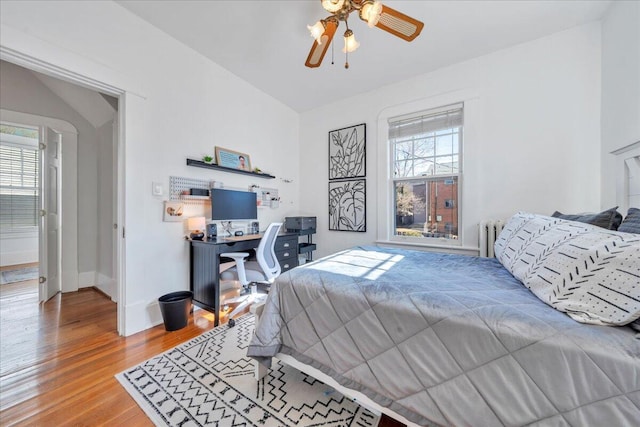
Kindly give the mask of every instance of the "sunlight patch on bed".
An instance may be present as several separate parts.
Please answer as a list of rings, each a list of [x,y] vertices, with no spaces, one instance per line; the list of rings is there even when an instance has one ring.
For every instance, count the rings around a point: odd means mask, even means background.
[[[364,278],[370,280],[377,280],[405,257],[401,255],[395,255],[365,251],[352,250],[347,252],[342,252],[326,258],[324,261],[307,266],[307,268],[322,271],[354,277]]]

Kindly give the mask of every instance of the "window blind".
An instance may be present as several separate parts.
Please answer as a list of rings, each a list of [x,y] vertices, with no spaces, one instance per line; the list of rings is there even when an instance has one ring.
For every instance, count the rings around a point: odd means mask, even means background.
[[[19,231],[33,228],[38,226],[39,195],[38,168],[38,149],[30,147],[4,143],[0,144],[0,231]]]
[[[463,104],[456,104],[450,106],[422,112],[408,116],[402,116],[389,119],[389,139],[394,140],[403,139],[436,131],[463,126]]]

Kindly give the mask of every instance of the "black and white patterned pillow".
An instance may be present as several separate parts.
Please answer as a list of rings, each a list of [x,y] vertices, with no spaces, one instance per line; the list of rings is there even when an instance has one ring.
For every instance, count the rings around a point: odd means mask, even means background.
[[[618,229],[618,231],[630,233],[640,234],[640,209],[636,208],[629,208],[627,216],[624,219]]]
[[[575,320],[585,323],[605,325],[624,325],[640,318],[640,236],[607,230],[590,225],[551,217],[526,213],[518,213],[509,220],[495,244],[496,257],[505,267],[540,299],[558,310],[565,312]]]

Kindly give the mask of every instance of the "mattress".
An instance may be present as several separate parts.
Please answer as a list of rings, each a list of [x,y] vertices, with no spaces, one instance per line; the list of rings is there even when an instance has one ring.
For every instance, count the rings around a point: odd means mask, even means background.
[[[630,328],[581,324],[539,300],[494,259],[371,247],[356,247],[292,270],[280,276],[272,287],[247,354],[268,365],[272,356],[282,352],[329,375],[348,388],[360,391],[376,402],[420,425],[637,425],[640,418],[640,340]]]

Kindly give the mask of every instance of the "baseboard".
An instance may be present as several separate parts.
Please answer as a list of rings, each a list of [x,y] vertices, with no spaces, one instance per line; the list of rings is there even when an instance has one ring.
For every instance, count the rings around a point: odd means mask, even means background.
[[[159,301],[155,300],[151,302],[145,302],[143,301],[128,305],[125,308],[125,324],[123,334],[125,336],[129,336],[141,331],[145,330],[163,323],[163,321],[158,302]]]
[[[96,286],[97,281],[96,280],[96,273],[95,271],[92,271],[88,272],[80,272],[78,276],[78,288],[91,287]]]
[[[115,280],[107,276],[100,273],[96,273],[96,281],[95,288],[99,290],[103,293],[110,297],[112,301],[117,302],[116,299],[115,284]]]

